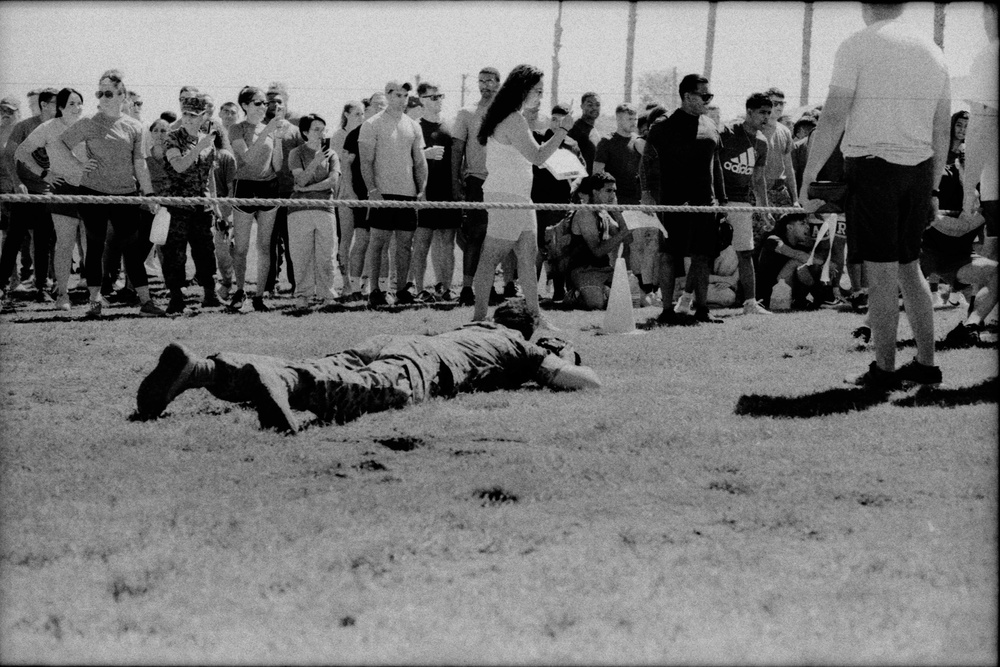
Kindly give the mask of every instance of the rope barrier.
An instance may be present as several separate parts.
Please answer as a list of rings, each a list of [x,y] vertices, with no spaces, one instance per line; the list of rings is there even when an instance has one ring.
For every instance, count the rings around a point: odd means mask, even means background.
[[[465,201],[383,200],[332,199],[326,200],[274,198],[193,197],[150,196],[146,197],[108,195],[0,194],[0,202],[21,203],[110,204],[136,205],[146,203],[153,203],[170,206],[201,205],[223,203],[236,206],[299,207],[314,207],[321,205],[331,208],[342,206],[354,208],[412,208],[418,210],[433,209],[498,210],[549,210],[560,211],[597,210],[640,211],[652,213],[714,213],[737,212],[778,213],[800,213],[804,210],[799,207],[760,207],[748,205],[706,206],[678,205],[536,203],[530,202],[469,202]]]

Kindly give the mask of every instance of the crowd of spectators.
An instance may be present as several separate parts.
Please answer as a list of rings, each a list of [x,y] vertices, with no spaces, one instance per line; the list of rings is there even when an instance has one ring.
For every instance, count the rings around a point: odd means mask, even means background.
[[[71,275],[88,291],[87,316],[98,318],[113,301],[135,305],[143,317],[183,314],[196,285],[204,308],[269,311],[284,275],[297,308],[365,300],[370,307],[444,301],[475,306],[474,319],[485,319],[488,304],[522,293],[537,316],[542,269],[552,285],[551,302],[565,308],[600,309],[607,304],[616,257],[625,256],[638,304],[662,306],[662,324],[715,321],[710,306],[738,306],[746,315],[768,315],[775,310],[841,307],[864,313],[868,305],[864,264],[849,247],[840,142],[808,187],[828,185],[823,208],[780,216],[746,212],[659,214],[660,226],[630,225],[623,213],[546,211],[328,207],[327,199],[433,201],[798,206],[815,131],[824,112],[820,104],[786,116],[785,94],[775,87],[748,96],[743,114],[723,123],[707,78],[693,73],[679,81],[680,106],[616,104],[614,132],[604,135],[596,128],[603,104],[598,92],[586,92],[579,100],[579,119],[562,103],[541,114],[541,71],[520,65],[506,77],[489,65],[478,73],[479,100],[447,119],[442,114],[443,93],[437,82],[390,82],[364,99],[348,101],[338,119],[291,111],[287,85],[246,86],[222,104],[192,85],[181,88],[176,112],[166,111],[148,124],[142,120],[142,96],[126,87],[123,72],[109,69],[98,80],[96,112],[84,115],[84,95],[70,88],[31,90],[24,121],[18,98],[0,99],[0,191],[8,193],[109,194],[136,197],[136,205],[3,203],[0,266],[6,304],[12,291],[68,312]],[[967,255],[984,240],[982,225],[957,235],[931,227],[923,239],[930,255],[921,263],[932,282],[937,308],[956,304],[963,289],[970,305],[995,303],[996,262],[977,257],[971,283],[956,277],[954,264],[932,257],[940,249]],[[941,210],[968,212],[975,183],[964,182],[967,111],[952,117],[947,166],[935,177]],[[150,195],[285,198],[315,201],[315,206],[170,205],[167,240],[155,246],[149,239],[160,206],[140,199]],[[566,219],[570,240],[561,262],[547,256],[546,231]],[[546,166],[556,151],[576,157],[583,170],[567,179]],[[149,282],[160,274],[170,296],[163,308],[150,296]],[[252,293],[246,275],[254,227],[256,267]],[[461,251],[461,285],[454,285],[457,249]],[[498,265],[504,277],[500,291],[495,286]],[[186,275],[190,255],[195,276]]]

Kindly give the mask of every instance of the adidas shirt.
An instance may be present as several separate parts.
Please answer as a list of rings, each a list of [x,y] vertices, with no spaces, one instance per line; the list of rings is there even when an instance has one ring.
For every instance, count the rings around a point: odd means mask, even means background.
[[[725,188],[729,202],[749,203],[752,189],[752,175],[755,167],[763,168],[767,157],[768,143],[759,131],[753,139],[748,135],[741,122],[735,122],[723,127],[720,133],[719,151]]]

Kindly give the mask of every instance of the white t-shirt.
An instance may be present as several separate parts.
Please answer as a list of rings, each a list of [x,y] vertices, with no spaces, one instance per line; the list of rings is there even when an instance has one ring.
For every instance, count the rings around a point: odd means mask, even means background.
[[[970,100],[984,105],[995,115],[987,121],[993,124],[992,130],[985,134],[987,141],[982,145],[985,155],[984,167],[980,177],[980,193],[981,201],[995,201],[1000,199],[1000,187],[998,187],[998,162],[1000,162],[1000,151],[998,151],[998,136],[996,128],[998,105],[998,58],[1000,58],[1000,41],[994,40],[976,57],[971,69],[970,82]]]
[[[842,149],[845,157],[875,156],[900,165],[917,165],[933,156],[932,138],[934,117],[938,102],[943,97],[950,99],[949,77],[942,51],[931,40],[898,21],[878,21],[846,39],[836,52],[830,86],[854,91],[853,105],[848,115]]]
[[[412,197],[418,195],[414,175],[413,148],[415,143],[421,151],[424,147],[423,134],[418,122],[403,114],[398,120],[383,111],[364,122],[359,133],[359,143],[374,145],[375,149],[374,167],[376,188],[383,194]]]

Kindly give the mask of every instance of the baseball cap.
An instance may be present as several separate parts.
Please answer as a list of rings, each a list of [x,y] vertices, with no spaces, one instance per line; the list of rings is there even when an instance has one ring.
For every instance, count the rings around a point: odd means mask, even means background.
[[[181,107],[182,112],[199,114],[204,112],[207,107],[207,102],[205,94],[198,94],[191,97],[182,98]]]
[[[412,90],[412,86],[407,82],[400,83],[400,82],[394,80],[387,83],[384,90],[385,90],[386,95],[398,90],[403,90],[408,93]]]
[[[551,115],[569,115],[570,111],[567,107],[561,104],[557,104],[552,108]]]
[[[6,107],[15,111],[19,110],[20,106],[19,102],[17,98],[13,96],[8,96],[0,99],[0,106]]]

